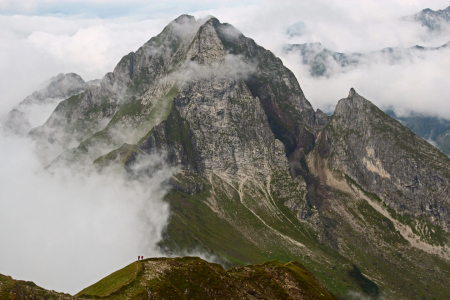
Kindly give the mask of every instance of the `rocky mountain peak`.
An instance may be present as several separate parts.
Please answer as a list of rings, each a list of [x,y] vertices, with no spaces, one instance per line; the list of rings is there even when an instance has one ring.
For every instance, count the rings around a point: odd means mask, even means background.
[[[348,97],[340,100],[330,121],[326,128],[328,148],[325,152],[329,154],[331,167],[343,170],[351,178],[366,190],[378,195],[378,197],[391,207],[397,209],[402,206],[409,214],[425,216],[435,224],[450,232],[448,222],[450,215],[450,207],[447,201],[439,202],[441,196],[431,191],[438,181],[446,182],[450,180],[450,159],[438,150],[382,111],[371,102],[361,96],[352,88]],[[440,204],[436,206],[426,206],[431,202]],[[437,177],[430,176],[433,172]]]
[[[63,99],[75,94],[83,92],[86,88],[86,82],[77,74],[73,73],[69,73],[65,74],[61,73],[56,76],[51,78],[43,89],[33,93],[25,99],[22,103],[27,104],[32,104],[30,103],[37,100],[40,101],[45,101],[56,98]]]
[[[187,59],[191,61],[195,61],[202,65],[212,65],[213,63],[222,62],[225,60],[226,51],[224,46],[221,40],[218,35],[217,28],[220,23],[215,17],[210,17],[204,24],[200,26],[193,40],[189,50],[187,54]]]
[[[351,88],[348,97],[340,100],[336,106],[335,111],[333,115],[332,122],[339,122],[342,127],[349,128],[347,127],[363,128],[367,125],[366,122],[370,119],[375,117],[374,113],[384,113],[376,107],[373,103],[359,95],[355,90],[356,89]]]
[[[433,31],[437,32],[441,31],[446,27],[447,27],[450,21],[450,6],[445,9],[435,11],[431,9],[427,8],[411,16],[403,18],[405,19],[414,21],[429,29],[429,31]]]
[[[349,97],[348,95],[349,98],[354,96],[356,92],[354,88],[351,88],[349,92]]]

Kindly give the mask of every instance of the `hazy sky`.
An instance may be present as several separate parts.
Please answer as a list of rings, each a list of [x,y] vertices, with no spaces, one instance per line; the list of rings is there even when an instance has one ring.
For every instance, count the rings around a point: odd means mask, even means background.
[[[4,114],[48,79],[60,73],[76,72],[86,80],[100,78],[113,69],[123,56],[139,47],[162,30],[168,23],[182,13],[191,14],[198,18],[213,15],[223,22],[231,23],[244,34],[282,58],[284,64],[294,72],[306,96],[315,107],[330,111],[340,98],[346,97],[350,88],[354,87],[360,94],[383,108],[390,106],[406,113],[410,110],[450,118],[450,50],[414,57],[395,65],[368,62],[359,68],[345,73],[331,72],[329,77],[313,79],[297,54],[285,55],[281,49],[288,43],[320,42],[332,51],[349,52],[378,50],[385,47],[440,46],[450,40],[448,31],[438,35],[431,35],[420,25],[399,20],[403,16],[411,15],[425,8],[443,9],[450,5],[450,1],[435,0],[419,1],[408,0],[396,1],[340,0],[294,1],[96,1],[56,0],[41,1],[25,0],[0,0],[0,115]],[[34,145],[26,140],[0,133],[0,272],[24,280],[31,280],[46,288],[74,293],[131,261],[139,254],[150,255],[170,214],[161,199],[165,191],[163,181],[172,174],[168,170],[156,177],[149,178],[145,189],[140,189],[137,184],[120,178],[94,175],[86,177],[64,172],[51,176],[42,171],[42,166],[33,152]],[[288,27],[299,21],[306,23],[306,32],[302,37],[290,38],[284,33]],[[150,245],[142,245],[141,240],[147,240]]]

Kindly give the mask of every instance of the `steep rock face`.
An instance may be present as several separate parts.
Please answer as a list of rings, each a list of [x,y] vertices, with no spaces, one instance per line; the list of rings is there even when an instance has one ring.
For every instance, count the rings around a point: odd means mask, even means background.
[[[208,175],[212,172],[223,174],[227,176],[247,176],[258,177],[256,173],[263,170],[268,158],[275,155],[267,155],[270,145],[275,143],[275,137],[270,128],[265,111],[259,98],[253,96],[251,91],[244,81],[258,67],[242,60],[239,56],[230,54],[225,49],[224,43],[219,37],[219,31],[231,30],[228,25],[225,30],[216,19],[209,19],[198,31],[187,54],[188,64],[184,65],[182,70],[186,72],[193,72],[193,78],[178,80],[178,93],[173,102],[173,109],[167,120],[158,125],[143,144],[142,148],[150,151],[158,145],[164,146],[157,149],[169,151],[172,163],[188,166],[187,157],[191,158],[188,169],[194,170]],[[165,128],[174,125],[177,121],[182,123],[180,130],[185,129],[179,135],[174,142],[185,142],[183,146],[171,147],[165,141],[173,138]],[[286,165],[284,154],[277,159]],[[239,33],[232,32],[228,35]]]
[[[352,179],[367,191],[377,195],[390,207],[402,214],[411,214],[417,216],[426,216],[435,224],[450,232],[450,192],[449,188],[450,172],[450,161],[448,157],[395,120],[392,119],[370,102],[359,95],[352,89],[348,97],[339,101],[334,114],[330,121],[322,133],[322,155],[329,157],[330,168],[340,169]]]

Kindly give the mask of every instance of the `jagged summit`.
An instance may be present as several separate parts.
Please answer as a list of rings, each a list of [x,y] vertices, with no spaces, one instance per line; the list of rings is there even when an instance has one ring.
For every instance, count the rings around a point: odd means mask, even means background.
[[[308,131],[313,132],[317,130],[319,125],[315,122],[315,114],[311,104],[306,100],[294,75],[270,52],[257,45],[254,41],[246,37],[231,25],[221,23],[214,17],[197,21],[192,17],[183,15],[170,23],[157,37],[153,38],[137,51],[129,54],[122,59],[112,73],[106,74],[99,87],[61,103],[45,125],[33,131],[31,135],[45,135],[62,146],[83,142],[83,149],[89,150],[88,145],[103,143],[105,139],[112,140],[113,147],[118,147],[124,143],[134,144],[141,140],[151,129],[165,119],[154,116],[151,112],[156,107],[166,110],[170,108],[173,98],[175,106],[182,99],[194,92],[192,88],[201,82],[214,81],[223,86],[223,90],[240,82],[245,84],[244,92],[250,97],[258,98],[268,119],[271,130],[286,146],[287,151],[292,152],[297,147],[299,130],[303,127]],[[210,99],[215,97],[213,90],[205,91]],[[90,153],[92,160],[97,159],[101,153]],[[128,133],[124,135],[112,134],[119,129]],[[56,127],[61,128],[61,124],[66,128],[62,131],[55,132]],[[101,129],[102,135],[92,135]],[[70,103],[84,103],[75,106]]]
[[[351,88],[349,92],[349,97],[348,95],[349,98],[354,96],[356,93],[355,89],[353,88]]]

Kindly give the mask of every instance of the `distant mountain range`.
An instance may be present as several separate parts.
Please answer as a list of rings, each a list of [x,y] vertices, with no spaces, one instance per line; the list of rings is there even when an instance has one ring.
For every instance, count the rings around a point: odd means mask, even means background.
[[[314,77],[329,76],[345,72],[366,65],[381,63],[392,65],[401,63],[414,57],[420,57],[424,52],[433,51],[438,51],[450,48],[450,42],[438,47],[423,47],[418,45],[408,48],[385,48],[380,50],[363,53],[356,52],[354,53],[345,53],[335,52],[325,48],[321,43],[290,44],[283,48],[285,53],[298,53],[302,58],[302,63],[308,66],[310,74]]]

